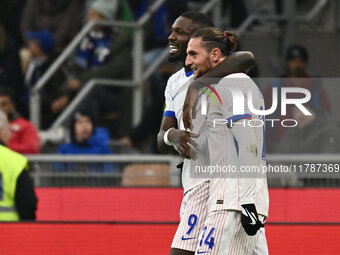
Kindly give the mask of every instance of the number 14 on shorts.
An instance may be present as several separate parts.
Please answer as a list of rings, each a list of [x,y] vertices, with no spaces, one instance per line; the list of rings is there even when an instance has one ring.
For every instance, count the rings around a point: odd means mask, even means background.
[[[214,239],[213,235],[215,231],[215,228],[213,227],[210,229],[209,230],[207,226],[205,226],[202,231],[201,239],[199,245],[199,247],[196,254],[202,254],[207,253],[211,250],[212,250],[215,245],[214,243]],[[207,250],[208,248],[208,252]],[[203,251],[204,250],[206,251]]]

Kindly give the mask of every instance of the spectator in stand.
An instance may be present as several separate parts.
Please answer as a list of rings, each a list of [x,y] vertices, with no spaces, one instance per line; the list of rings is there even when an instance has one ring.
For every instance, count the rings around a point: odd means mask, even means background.
[[[22,96],[23,90],[22,74],[21,69],[19,54],[19,48],[16,43],[6,32],[4,27],[0,24],[0,85],[6,87],[13,95],[15,99],[15,103],[19,104],[20,98]]]
[[[52,53],[54,46],[54,40],[52,34],[45,30],[33,32],[27,32],[26,36],[28,40],[28,48],[30,52],[31,57],[29,62],[27,71],[25,77],[25,85],[28,87],[33,87],[39,78],[47,68],[47,65],[50,65],[53,60],[49,59],[49,55]]]
[[[56,1],[48,0],[28,0],[24,9],[21,24],[21,28],[24,39],[28,31],[34,31],[45,30],[50,31],[53,35],[55,42],[56,49],[60,51],[69,43],[80,30],[82,25],[84,8],[85,8],[85,0],[60,0]]]
[[[308,60],[308,53],[305,47],[298,45],[294,45],[289,47],[286,54],[286,73],[280,78],[275,80],[265,89],[264,94],[266,108],[270,108],[272,104],[272,89],[277,88],[279,93],[278,98],[278,106],[276,111],[267,118],[274,119],[279,119],[280,121],[284,119],[290,119],[292,114],[288,108],[287,110],[287,115],[282,117],[281,112],[280,96],[281,87],[299,87],[304,88],[310,91],[312,96],[311,100],[313,108],[319,111],[325,111],[329,113],[331,112],[331,108],[325,89],[317,80],[313,80],[307,73],[306,71]],[[268,151],[274,151],[276,146],[280,141],[287,129],[287,128],[277,124],[274,128],[269,125],[267,125]],[[293,93],[289,93],[286,98],[296,98],[300,97],[300,94]]]
[[[109,146],[110,137],[109,133],[107,129],[102,127],[96,127],[94,120],[90,113],[88,113],[85,111],[78,111],[73,115],[71,123],[70,130],[71,143],[61,144],[57,150],[57,154],[66,154],[70,155],[83,154],[91,154],[95,155],[104,154],[113,154]],[[110,163],[104,163],[102,169],[105,172],[111,172],[116,170],[115,165]],[[90,169],[98,172],[99,164],[92,164]],[[67,169],[73,169],[74,165],[69,163]],[[61,168],[59,163],[59,167],[55,166],[55,169],[58,170]]]
[[[52,102],[51,107],[52,111],[57,114],[62,111],[88,80],[95,78],[109,78],[122,79],[131,78],[131,41],[129,36],[124,30],[120,30],[114,33],[111,27],[95,26],[92,31],[88,34],[80,44],[76,54],[75,61],[72,67],[73,77],[62,87],[63,95]],[[93,115],[98,116],[104,112],[112,111],[116,104],[117,94],[120,90],[108,88],[96,87],[83,105],[91,104]],[[117,7],[115,1],[101,0],[96,0],[91,2],[88,11],[88,21],[97,20],[112,20],[116,17]]]
[[[113,40],[113,31],[111,27],[101,26],[95,26],[92,31],[84,37],[84,38],[81,42],[76,54],[73,67],[76,76],[89,69],[92,69],[107,63],[110,59],[112,57],[111,52],[111,47]],[[87,15],[87,22],[93,21],[113,20],[116,15],[118,3],[117,1],[103,0],[95,0],[90,4]],[[81,85],[81,81],[75,77],[76,78],[68,80],[67,88],[70,90],[78,90]]]
[[[82,71],[93,68],[99,66],[108,62],[111,56],[110,53],[110,47],[112,43],[113,39],[113,32],[111,27],[103,26],[95,26],[89,34],[87,34],[81,42],[76,54],[75,61],[76,66]],[[116,17],[118,1],[106,0],[95,0],[89,7],[87,15],[87,22],[93,21],[112,20]]]
[[[11,94],[3,88],[0,88],[0,110],[6,113],[9,121],[10,121],[11,131],[11,136],[7,145],[7,147],[19,153],[26,154],[36,154],[40,153],[41,148],[39,136],[37,131],[33,125],[26,119],[20,116],[16,109],[11,97]]]
[[[33,88],[36,83],[44,73],[56,59],[57,55],[54,51],[54,40],[52,34],[45,30],[40,30],[42,31],[27,32],[26,36],[28,43],[28,49],[30,53],[30,58],[24,81],[26,89],[26,105],[28,105],[29,89]],[[56,117],[52,112],[50,108],[50,103],[60,95],[58,95],[60,84],[65,80],[66,76],[63,71],[63,69],[59,69],[49,80],[45,87],[41,90],[42,96],[42,129],[46,129]]]

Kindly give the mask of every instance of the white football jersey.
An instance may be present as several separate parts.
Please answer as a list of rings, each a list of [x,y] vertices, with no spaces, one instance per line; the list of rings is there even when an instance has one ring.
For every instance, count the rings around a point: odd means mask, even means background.
[[[184,126],[182,118],[183,116],[183,106],[188,88],[190,84],[193,80],[193,71],[189,72],[185,72],[185,68],[183,67],[169,78],[166,88],[165,93],[166,105],[165,110],[163,116],[168,116],[176,118],[178,128],[184,131]],[[182,184],[184,189],[184,193],[193,188],[201,183],[207,179],[191,178],[190,175],[190,160],[184,159],[184,163],[182,173]]]
[[[249,110],[248,101],[249,92],[252,92],[252,103],[255,109],[265,109],[263,97],[257,86],[250,77],[242,73],[237,73],[225,77],[216,85],[211,86],[215,89],[216,93],[211,93],[214,98],[207,96],[207,119],[205,123],[207,131],[206,140],[203,145],[208,147],[209,155],[209,161],[207,165],[214,166],[218,165],[223,166],[236,166],[249,165],[249,162],[240,162],[238,154],[238,144],[241,142],[236,140],[227,124],[232,122],[240,124],[242,120],[246,123],[245,119],[252,119],[257,126],[262,120],[264,124],[264,116],[260,116],[253,113]],[[258,213],[268,217],[269,199],[267,183],[267,178],[246,179],[235,176],[231,178],[210,178],[210,184],[211,200],[210,211],[221,210],[241,210],[241,204],[244,204],[251,200],[243,199],[247,194],[252,193],[246,187],[241,184],[248,180],[255,181],[254,190],[255,196],[254,200]],[[265,165],[265,132],[264,125],[259,127],[252,127],[256,140],[256,144],[253,149],[254,153],[252,159],[251,165],[256,166]],[[235,97],[231,91],[233,88],[242,94],[244,99],[243,114],[234,114],[233,101]],[[215,124],[217,120],[227,120],[226,123]]]

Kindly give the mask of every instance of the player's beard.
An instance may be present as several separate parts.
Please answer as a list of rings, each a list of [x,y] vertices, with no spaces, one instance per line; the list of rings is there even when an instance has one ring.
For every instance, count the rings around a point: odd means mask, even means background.
[[[169,54],[168,57],[168,61],[171,62],[181,62],[183,65],[184,66],[185,61],[187,54],[179,53],[181,54]]]

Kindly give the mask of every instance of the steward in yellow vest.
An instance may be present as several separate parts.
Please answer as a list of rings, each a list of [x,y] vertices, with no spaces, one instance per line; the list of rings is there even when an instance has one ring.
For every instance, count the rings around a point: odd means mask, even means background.
[[[35,220],[35,213],[37,206],[37,198],[34,191],[33,181],[28,174],[28,162],[25,157],[9,149],[2,145],[8,141],[9,126],[7,120],[0,110],[0,221],[8,221],[31,220]]]

